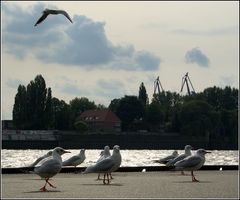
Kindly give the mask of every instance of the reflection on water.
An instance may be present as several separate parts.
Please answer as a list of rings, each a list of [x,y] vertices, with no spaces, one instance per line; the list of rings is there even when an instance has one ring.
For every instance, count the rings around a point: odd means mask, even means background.
[[[121,166],[158,166],[161,165],[152,161],[156,160],[171,154],[173,150],[121,150],[122,162]],[[47,153],[50,150],[9,150],[3,149],[1,152],[1,164],[2,168],[13,167],[24,167],[29,165],[33,162],[39,157]],[[206,155],[206,160],[205,165],[238,165],[239,159],[238,151],[211,150],[212,153]],[[96,162],[99,156],[101,150],[86,149],[85,153],[86,157],[85,162],[78,166],[85,167],[91,165]],[[78,154],[81,150],[71,149],[70,148],[71,154],[64,154],[62,157],[63,161],[73,155]],[[183,153],[183,150],[178,150],[179,153]],[[195,153],[195,151],[192,152]]]

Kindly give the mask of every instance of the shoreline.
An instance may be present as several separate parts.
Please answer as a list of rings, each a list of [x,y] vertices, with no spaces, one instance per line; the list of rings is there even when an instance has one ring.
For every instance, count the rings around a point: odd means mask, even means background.
[[[162,166],[135,166],[133,167],[121,167],[116,171],[119,172],[141,172],[144,170],[148,172],[161,171],[175,171],[172,167]],[[239,169],[239,166],[237,165],[203,165],[199,170],[217,171],[218,170],[222,171],[225,170],[234,170],[234,171]],[[17,168],[2,168],[2,174],[17,174],[26,173],[29,171],[33,171],[33,167],[21,167]],[[75,170],[75,168],[73,167],[62,167],[60,173],[67,173],[74,172]],[[83,171],[87,168],[85,167],[77,167],[76,166],[76,170],[81,171]]]

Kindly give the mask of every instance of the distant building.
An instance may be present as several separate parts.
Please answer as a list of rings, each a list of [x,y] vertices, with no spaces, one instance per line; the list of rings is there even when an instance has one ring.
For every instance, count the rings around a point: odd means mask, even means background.
[[[88,124],[90,132],[91,131],[112,132],[120,132],[121,130],[121,121],[111,110],[107,109],[102,109],[104,110],[88,110],[84,112],[80,115],[80,120],[81,120]]]
[[[13,130],[14,128],[13,121],[11,120],[2,120],[2,130]]]

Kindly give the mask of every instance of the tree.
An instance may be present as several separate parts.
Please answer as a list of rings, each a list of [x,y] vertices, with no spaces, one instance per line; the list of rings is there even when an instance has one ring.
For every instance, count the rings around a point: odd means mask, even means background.
[[[16,96],[15,103],[13,111],[13,116],[16,126],[16,128],[27,129],[37,129],[35,130],[45,129],[50,127],[51,117],[51,90],[49,87],[47,90],[44,78],[40,75],[37,75],[34,80],[30,81],[30,82],[27,86],[27,90],[24,86],[20,85],[19,88],[18,92]],[[20,121],[18,120],[21,119]]]
[[[88,130],[88,126],[85,122],[81,121],[76,121],[74,124],[75,129],[83,133]]]
[[[19,85],[17,94],[16,94],[15,98],[15,102],[13,108],[13,120],[14,126],[18,129],[23,129],[27,128],[25,126],[27,118],[26,115],[27,104],[26,103],[26,95],[27,97],[26,89],[24,85]]]
[[[161,124],[163,124],[164,119],[164,115],[162,110],[161,109],[160,103],[157,101],[152,101],[152,103],[147,107],[146,118],[147,122],[149,125],[149,129],[153,131],[158,131],[160,128]]]
[[[200,136],[204,136],[208,133],[211,133],[214,127],[213,127],[211,122],[212,118],[212,114],[213,110],[212,106],[207,103],[204,101],[195,100],[197,101],[191,101],[184,104],[181,109],[180,114],[181,126],[180,130],[181,134],[188,135]]]
[[[122,99],[115,99],[111,100],[111,101],[108,107],[108,108],[116,114],[117,114],[117,109],[119,106],[120,100]]]
[[[54,129],[63,130],[68,130],[70,126],[70,106],[62,100],[60,100],[54,97],[53,99],[52,97],[52,108],[53,114],[52,121]]]
[[[146,90],[146,89],[143,82],[142,82],[139,88],[139,93],[138,98],[143,105],[145,108],[148,103],[148,96]]]
[[[53,128],[53,117],[52,102],[52,95],[51,88],[48,88],[47,90],[47,94],[45,106],[44,119],[44,124],[46,129]]]
[[[79,98],[77,97],[72,100],[71,100],[69,104],[70,104],[70,116],[71,124],[71,128],[74,128],[74,124],[76,120],[80,117],[81,113],[87,110],[96,109],[97,107],[94,102],[89,101],[88,98],[84,97]]]
[[[122,98],[121,99],[117,108],[117,110],[116,112],[118,117],[121,119],[122,123],[122,130],[126,131],[127,130],[132,130],[136,127],[134,127],[134,122],[137,121],[142,120],[143,118],[144,112],[144,108],[142,104],[137,97],[137,96],[126,96]]]
[[[235,110],[229,110],[223,109],[220,114],[222,126],[222,136],[224,136],[230,138],[231,143],[233,143],[237,148],[238,136],[238,113],[237,109]]]

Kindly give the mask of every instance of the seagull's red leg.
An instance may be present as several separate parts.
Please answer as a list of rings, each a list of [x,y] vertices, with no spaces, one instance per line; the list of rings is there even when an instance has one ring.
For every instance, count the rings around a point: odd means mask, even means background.
[[[46,181],[44,186],[41,188],[40,187],[40,191],[44,192],[48,190],[46,190],[47,179],[46,177],[45,181]]]
[[[106,184],[105,179],[106,173],[104,173],[104,176],[103,183]]]
[[[73,173],[77,174],[78,173],[76,167],[77,166],[74,166],[75,172]]]
[[[192,178],[192,182],[198,182],[200,181],[196,179],[193,173],[193,171],[191,171]]]
[[[50,179],[48,178],[47,177],[46,181],[51,187],[56,188],[56,187],[51,184],[48,180]]]
[[[113,179],[112,175],[111,174],[110,172],[110,178]]]
[[[100,180],[100,174],[99,172],[97,180]]]
[[[109,173],[107,173],[107,177],[108,185],[110,182],[109,177]]]

